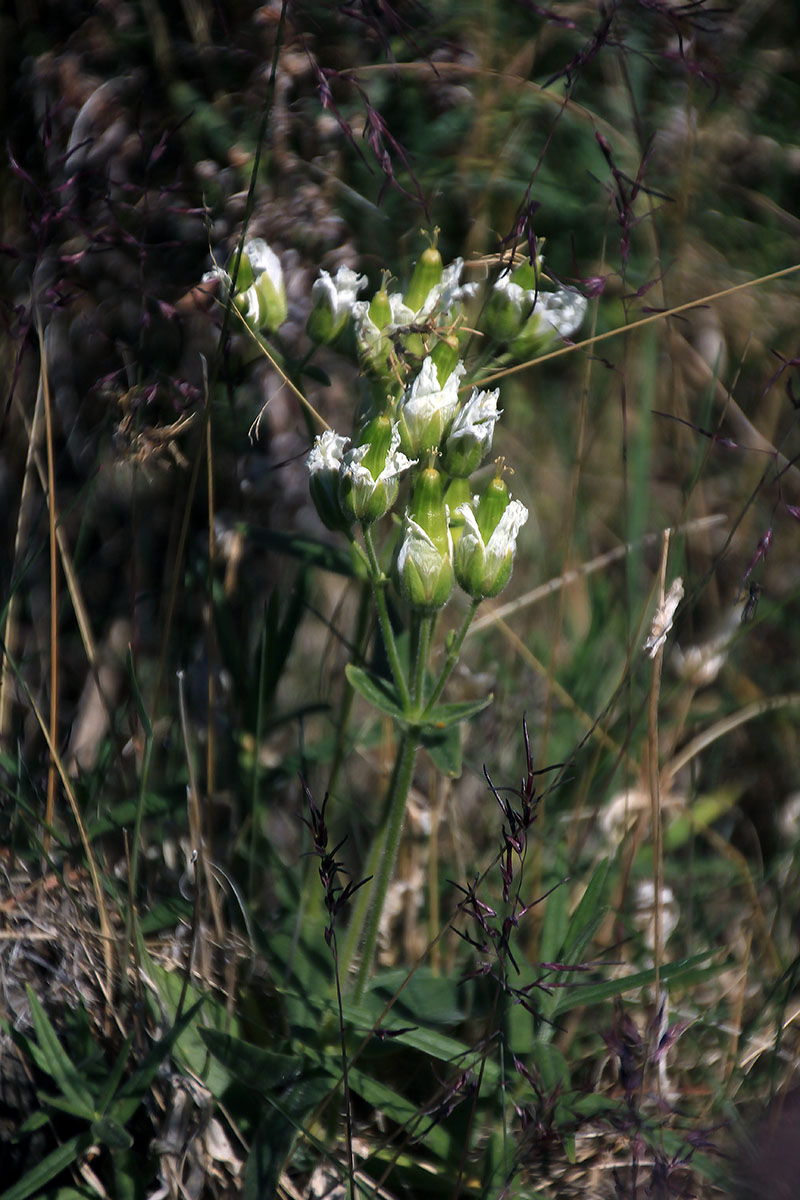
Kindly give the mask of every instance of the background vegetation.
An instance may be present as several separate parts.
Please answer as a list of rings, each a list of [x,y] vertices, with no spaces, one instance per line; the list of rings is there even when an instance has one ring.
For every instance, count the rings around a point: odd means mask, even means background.
[[[798,517],[798,24],[793,4],[622,0],[605,3],[215,3],[20,4],[2,17],[4,378],[0,435],[2,873],[0,1143],[4,1197],[317,1196],[791,1196],[799,1165],[791,1137],[798,1036]],[[244,226],[280,254],[290,313],[274,350],[300,364],[313,279],[345,262],[378,283],[384,266],[405,281],[434,224],[446,259],[461,253],[474,280],[535,237],[553,276],[591,298],[581,339],[506,375],[495,450],[515,466],[514,491],[531,509],[508,592],[482,609],[448,696],[495,701],[465,728],[460,778],[419,762],[375,980],[361,1002],[337,1004],[333,947],[349,937],[341,888],[359,881],[380,816],[395,732],[349,692],[343,672],[365,611],[349,554],[322,527],[310,502],[304,461],[314,428],[273,365],[194,288],[214,262],[225,263]],[[301,378],[306,397],[332,426],[350,425],[363,383],[342,355],[325,351]],[[681,574],[686,591],[660,668],[641,649],[656,604],[666,527],[671,529],[666,585]]]

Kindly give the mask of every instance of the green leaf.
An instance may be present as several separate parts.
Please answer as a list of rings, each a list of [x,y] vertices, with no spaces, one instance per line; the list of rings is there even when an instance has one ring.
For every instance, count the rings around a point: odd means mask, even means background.
[[[203,1029],[200,1034],[208,1048],[225,1068],[242,1083],[261,1092],[268,1092],[288,1086],[302,1076],[307,1061],[300,1055],[289,1055],[272,1052],[217,1030]]]
[[[693,802],[691,808],[681,812],[664,831],[664,851],[675,851],[688,842],[694,833],[708,828],[733,806],[739,800],[739,792],[732,788],[722,788],[705,796],[699,797]]]
[[[79,1158],[92,1144],[92,1133],[88,1130],[73,1137],[48,1155],[34,1167],[19,1181],[0,1195],[0,1200],[23,1200],[41,1193],[42,1188]]]
[[[134,1036],[132,1031],[126,1039],[121,1048],[106,1082],[96,1101],[96,1110],[101,1116],[105,1114],[121,1082],[128,1059]]]
[[[328,1158],[331,1151],[303,1124],[330,1092],[332,1083],[328,1072],[311,1069],[292,1084],[289,1090],[278,1099],[271,1095],[264,1095],[269,1109],[265,1112],[253,1138],[245,1169],[244,1200],[259,1200],[277,1195],[277,1185],[297,1134],[302,1132],[305,1140],[323,1157]]]
[[[142,935],[146,936],[155,934],[163,930],[172,930],[183,921],[188,925],[191,921],[193,905],[179,895],[174,895],[154,904],[141,915],[139,926]]]
[[[330,1067],[323,1061],[311,1066],[305,1056],[278,1054],[216,1030],[206,1029],[199,1031],[209,1050],[232,1077],[257,1093],[269,1106],[269,1111],[263,1118],[252,1141],[246,1167],[244,1195],[255,1200],[275,1194],[276,1184],[297,1133],[303,1131],[314,1145],[315,1140],[304,1127],[305,1120],[338,1083],[339,1059],[332,1057]]]
[[[557,962],[569,928],[568,908],[569,904],[569,889],[564,878],[567,869],[561,870],[564,866],[563,860],[556,863],[555,870],[562,881],[550,885],[552,889],[544,901],[544,912],[539,953],[542,962]]]
[[[423,734],[429,730],[433,732],[441,731],[468,719],[483,711],[493,700],[493,693],[474,701],[438,705],[432,710],[424,714]]]
[[[563,1054],[551,1042],[537,1041],[531,1049],[531,1057],[537,1068],[545,1096],[551,1096],[559,1089],[563,1092],[569,1091],[571,1084],[571,1076],[568,1064]]]
[[[462,757],[461,734],[460,726],[456,724],[442,730],[435,730],[427,728],[421,733],[421,743],[430,756],[434,764],[441,773],[449,778],[456,779],[460,777],[462,770]]]
[[[92,1094],[86,1086],[81,1075],[63,1049],[53,1026],[30,985],[25,985],[38,1044],[29,1041],[29,1049],[38,1066],[55,1080],[66,1100],[71,1104],[74,1115],[91,1119],[94,1115],[94,1106]]]
[[[367,996],[373,995],[380,999],[381,1011],[387,1001],[399,992],[391,1012],[405,1025],[410,1020],[428,1025],[432,1024],[453,1026],[464,1020],[463,989],[458,977],[435,975],[430,967],[419,967],[409,979],[407,970],[401,968],[383,971],[374,977],[368,986]]]
[[[408,1099],[358,1068],[352,1066],[347,1073],[350,1089],[388,1119],[405,1128],[441,1160],[447,1162],[459,1147],[455,1147],[452,1139],[444,1126],[435,1124],[431,1127],[431,1122],[420,1110],[419,1103]]]
[[[594,1004],[640,988],[651,986],[655,979],[654,967],[619,978],[590,984],[578,984],[562,989],[558,1007],[559,1014],[584,1006]],[[709,950],[671,964],[662,964],[659,973],[660,981],[694,983],[708,978],[723,969],[724,964],[718,963],[703,967],[699,964],[707,960],[714,951]]]
[[[192,1005],[188,1012],[183,1014],[181,1020],[160,1043],[180,1062],[186,1064],[202,1081],[215,1097],[219,1098],[229,1084],[229,1078],[211,1058],[199,1034],[199,1022],[194,1019],[202,1007],[203,1022],[222,1028],[236,1028],[236,1019],[228,1014],[223,1003],[212,993],[201,994],[191,984],[186,987],[185,1000]],[[177,1010],[184,984],[182,972],[171,972],[152,960],[140,938],[140,956],[147,965],[148,977],[156,983],[162,1001],[173,1018]],[[114,1104],[113,1115],[120,1120],[120,1114]],[[120,1094],[127,1093],[127,1083]]]
[[[345,669],[346,676],[348,681],[355,691],[381,712],[400,722],[406,722],[406,715],[401,704],[400,699],[392,684],[387,680],[353,664],[348,664]]]
[[[104,1116],[92,1122],[91,1128],[94,1139],[98,1142],[106,1146],[113,1151],[122,1151],[130,1148],[133,1144],[133,1138],[121,1125],[110,1117]]]
[[[110,1107],[110,1113],[116,1122],[124,1127],[143,1101],[156,1074],[182,1034],[194,1020],[203,1004],[202,997],[183,1014],[180,1020],[153,1047],[142,1064],[125,1082],[119,1090]]]
[[[605,859],[596,868],[582,897],[570,919],[566,935],[558,956],[561,962],[572,964],[580,962],[585,950],[605,916],[607,910],[604,902],[611,860]]]
[[[50,1118],[46,1112],[40,1109],[27,1118],[23,1124],[19,1127],[18,1136],[23,1136],[35,1131],[48,1123]]]
[[[111,832],[119,831],[134,824],[140,800],[127,800],[104,810],[102,815],[87,824],[90,839],[94,840]],[[162,795],[148,792],[142,799],[142,816],[162,816],[175,810],[175,801]]]
[[[151,740],[153,736],[152,726],[139,688],[134,665],[132,646],[128,646],[128,672],[131,685],[132,693],[137,711],[147,740]]]

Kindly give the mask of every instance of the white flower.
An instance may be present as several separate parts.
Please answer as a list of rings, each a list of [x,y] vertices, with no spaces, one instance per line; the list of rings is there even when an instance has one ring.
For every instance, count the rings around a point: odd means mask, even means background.
[[[277,255],[263,239],[252,239],[244,244],[237,279],[236,305],[247,323],[255,330],[273,332],[285,321],[288,311],[282,266]],[[231,290],[232,280],[228,270],[217,267],[202,276],[204,282],[218,279],[220,298],[226,303]]]
[[[495,281],[487,309],[490,332],[499,340],[507,342],[516,356],[521,358],[544,349],[555,334],[563,338],[571,337],[580,327],[586,312],[587,300],[583,295],[571,289],[559,287],[553,292],[534,288],[526,288],[515,282],[510,271],[506,270]]]
[[[367,284],[366,275],[359,275],[347,266],[340,266],[333,278],[327,271],[321,270],[318,278],[312,286],[312,322],[316,311],[320,315],[316,324],[321,324],[323,319],[327,327],[325,338],[320,340],[330,341],[342,330],[357,300],[357,295]]]
[[[464,527],[456,547],[454,561],[456,577],[461,587],[475,599],[497,595],[505,586],[510,576],[516,551],[516,540],[520,529],[528,519],[528,510],[519,500],[510,500],[486,543],[481,532],[472,505],[467,503],[459,505],[456,511],[464,519]]]
[[[398,553],[397,568],[402,592],[408,601],[416,607],[427,610],[440,608],[449,598],[453,584],[453,548],[452,537],[447,529],[447,550],[442,550],[416,520],[406,512],[404,538]]]
[[[587,308],[587,300],[582,294],[561,287],[557,292],[540,293],[533,315],[542,317],[562,338],[569,338],[580,328]]]
[[[522,313],[523,305],[530,307],[535,301],[537,294],[535,290],[526,289],[512,280],[512,272],[507,268],[494,282],[493,291],[510,302]]]
[[[448,376],[444,384],[440,384],[436,365],[429,355],[423,362],[420,371],[405,392],[399,411],[399,424],[403,446],[407,452],[418,455],[440,446],[453,421],[459,407],[458,384],[466,369],[463,363],[459,361]]]
[[[343,512],[339,497],[339,487],[341,468],[344,449],[350,439],[331,430],[327,430],[316,438],[306,461],[310,476],[309,484],[311,495],[320,516],[327,528],[335,531],[347,529],[351,522],[348,516]]]
[[[400,474],[416,464],[400,450],[400,434],[398,423],[394,421],[391,425],[391,432],[387,448],[379,453],[378,474],[374,474],[374,465],[365,465],[366,456],[375,457],[372,443],[368,440],[346,452],[343,457],[340,474],[340,494],[347,511],[359,521],[371,522],[380,518],[390,509],[397,495]],[[378,418],[373,427],[380,421],[388,423],[387,418]]]
[[[456,415],[447,437],[444,464],[449,474],[458,477],[467,477],[478,467],[491,448],[494,427],[502,411],[497,409],[499,389],[489,392],[473,388],[472,395]]]

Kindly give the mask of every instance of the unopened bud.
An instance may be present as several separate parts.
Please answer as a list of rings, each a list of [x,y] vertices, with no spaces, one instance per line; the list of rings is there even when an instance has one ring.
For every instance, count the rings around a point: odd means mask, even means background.
[[[443,264],[442,257],[436,245],[438,234],[438,228],[434,233],[433,243],[422,253],[414,268],[409,286],[404,297],[404,303],[411,311],[415,313],[422,308],[432,288],[441,283],[443,271]]]

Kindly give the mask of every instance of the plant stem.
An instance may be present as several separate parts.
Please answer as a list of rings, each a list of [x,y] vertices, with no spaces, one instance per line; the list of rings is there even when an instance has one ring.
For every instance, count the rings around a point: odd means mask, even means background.
[[[362,531],[369,564],[370,576],[381,632],[395,685],[399,694],[402,706],[407,712],[410,706],[410,697],[408,687],[399,657],[388,611],[384,587],[385,577],[378,562],[370,526],[363,523]]]
[[[375,874],[368,890],[368,912],[362,953],[352,997],[357,1004],[362,998],[373,963],[381,918],[401,839],[408,795],[410,789],[419,741],[419,731],[415,727],[404,731],[400,742],[389,789],[383,835],[380,841],[380,856]],[[358,906],[353,914],[354,923],[359,916]]]
[[[412,662],[412,702],[415,712],[420,713],[423,707],[424,695],[424,676],[430,652],[434,619],[434,615],[430,614],[419,615],[415,612],[415,621],[417,625]]]
[[[440,675],[426,706],[423,716],[429,713],[438,700],[458,660],[462,646],[481,601],[473,600],[458,632],[452,641]]]

